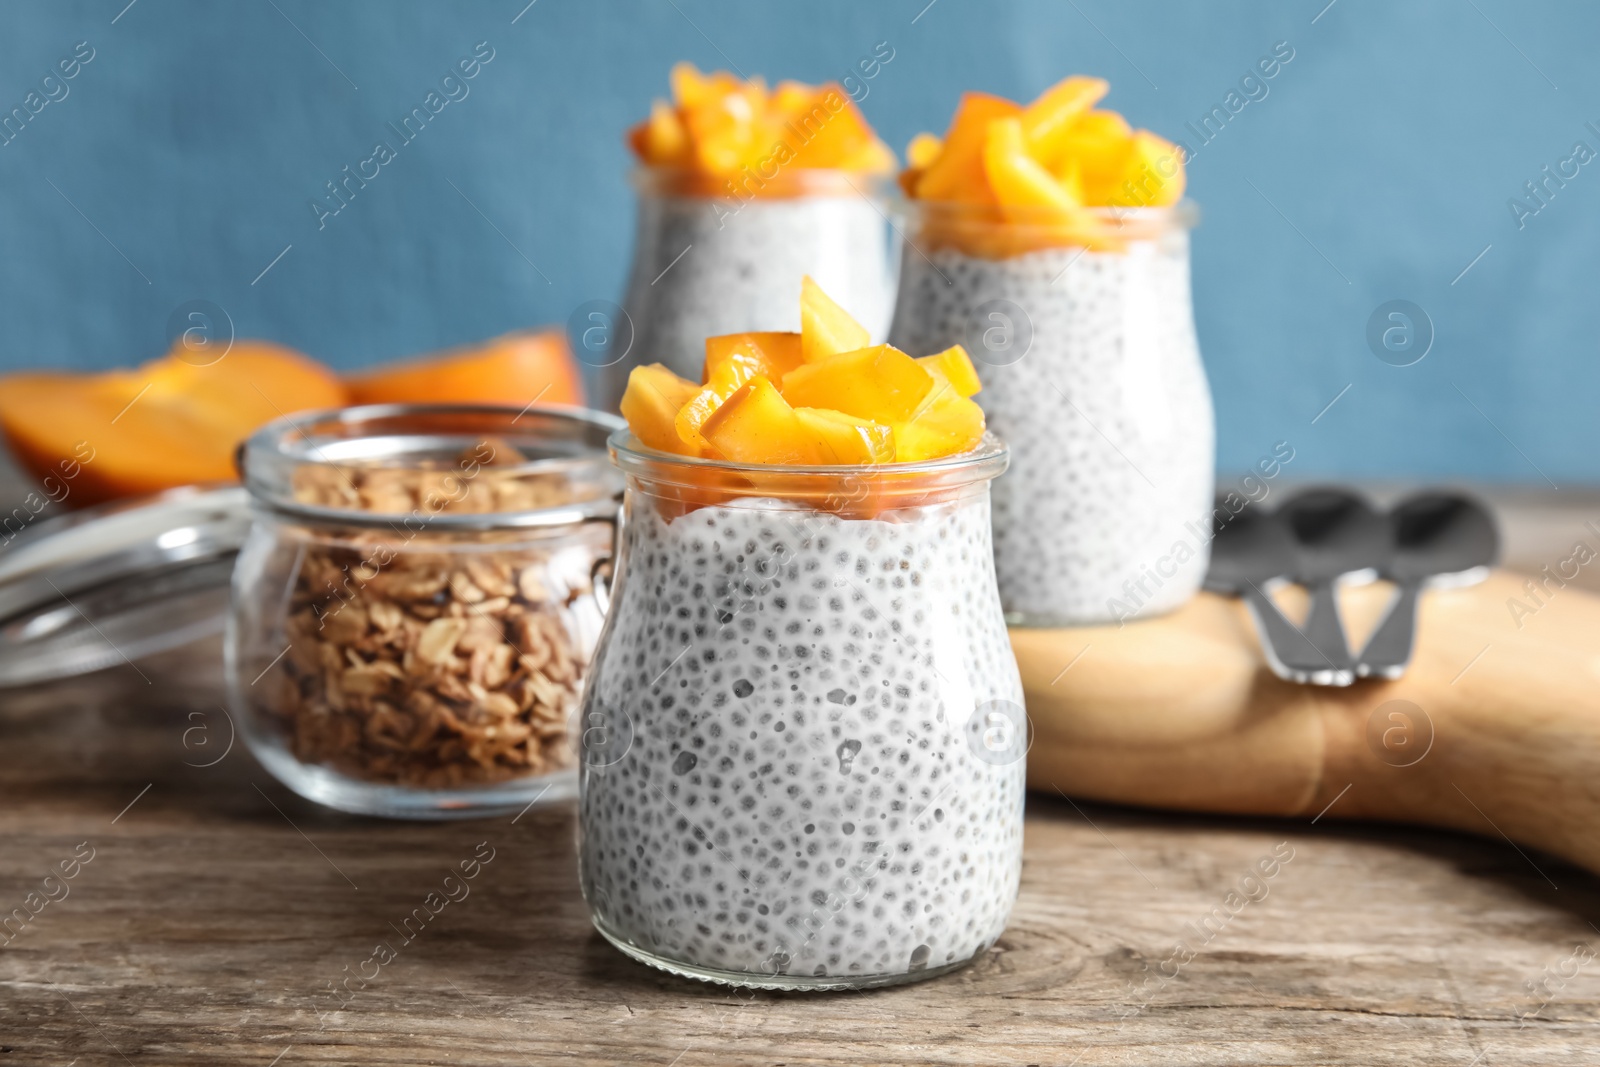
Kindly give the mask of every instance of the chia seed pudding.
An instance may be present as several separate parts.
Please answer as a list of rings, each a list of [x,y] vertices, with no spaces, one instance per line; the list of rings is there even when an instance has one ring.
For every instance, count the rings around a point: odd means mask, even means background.
[[[984,388],[976,397],[992,430],[1012,446],[1013,464],[993,488],[997,578],[1008,621],[1029,625],[1078,625],[1139,618],[1175,609],[1197,592],[1206,570],[1214,474],[1214,424],[1210,394],[1196,340],[1192,315],[1187,232],[1171,222],[1152,238],[1132,240],[1118,252],[1049,247],[1003,258],[982,258],[949,246],[904,256],[891,344],[912,352],[932,352],[957,342],[968,346]]]
[[[861,193],[847,186],[838,194],[743,200],[697,196],[673,196],[642,187],[633,261],[623,306],[635,331],[628,357],[603,371],[600,401],[606,410],[615,411],[632,367],[659,361],[690,381],[700,381],[707,337],[754,330],[798,331],[797,291],[808,273],[880,341],[889,327],[894,281],[885,216],[860,176]]]
[[[744,498],[691,510],[640,489],[632,477],[615,597],[580,715],[587,726],[580,804],[582,885],[599,929],[628,953],[676,973],[737,984],[782,988],[851,988],[927,977],[968,962],[998,939],[1018,890],[1024,783],[1022,692],[993,581],[987,482],[999,463],[943,500],[852,519],[774,499]],[[997,723],[1017,730],[998,747],[983,733]]]

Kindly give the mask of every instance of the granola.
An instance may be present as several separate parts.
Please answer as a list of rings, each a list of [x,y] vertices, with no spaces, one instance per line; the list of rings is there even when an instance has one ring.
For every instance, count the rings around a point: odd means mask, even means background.
[[[593,594],[585,573],[575,582],[569,568],[553,573],[550,555],[572,542],[556,539],[547,548],[521,535],[430,531],[427,518],[446,511],[481,513],[533,509],[568,503],[571,492],[562,476],[507,469],[523,459],[502,442],[484,441],[463,455],[454,469],[307,466],[296,473],[296,499],[306,503],[408,517],[410,521],[381,524],[306,543],[293,579],[285,635],[288,645],[265,703],[281,719],[295,757],[369,781],[433,788],[479,785],[564,769],[574,764],[569,727],[587,660],[566,620],[574,603]]]

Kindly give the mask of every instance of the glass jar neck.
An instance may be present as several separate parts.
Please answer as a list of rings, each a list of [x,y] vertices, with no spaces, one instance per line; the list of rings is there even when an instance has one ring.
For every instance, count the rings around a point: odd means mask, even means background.
[[[757,500],[776,510],[827,512],[845,518],[872,518],[891,511],[955,502],[986,492],[988,483],[1004,471],[1009,461],[1009,449],[990,433],[972,452],[923,462],[842,467],[757,465],[671,455],[646,448],[626,429],[613,434],[609,442],[612,458],[626,477],[629,490],[677,505],[684,512],[715,506],[744,506]]]
[[[809,169],[756,163],[729,174],[719,174],[688,168],[644,167],[632,171],[631,182],[641,198],[726,200],[738,203],[767,200],[792,200],[819,197],[866,197],[881,200],[887,184],[885,176],[832,169]]]
[[[1032,207],[1021,208],[947,201],[903,200],[897,205],[906,218],[910,240],[927,252],[948,248],[984,259],[1001,259],[1048,249],[1077,248],[1099,252],[1122,252],[1136,244],[1180,240],[1199,220],[1198,206],[1188,200],[1166,207],[1084,207],[1067,210]]]

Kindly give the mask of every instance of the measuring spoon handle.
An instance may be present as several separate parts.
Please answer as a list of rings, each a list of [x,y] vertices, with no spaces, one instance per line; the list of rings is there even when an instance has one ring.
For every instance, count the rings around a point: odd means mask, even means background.
[[[1383,620],[1362,651],[1356,672],[1364,677],[1373,676],[1394,679],[1402,676],[1412,657],[1416,630],[1417,607],[1421,584],[1413,581],[1401,584],[1397,594]]]
[[[1339,611],[1336,580],[1324,580],[1309,586],[1310,605],[1303,629],[1305,637],[1315,650],[1313,657],[1300,666],[1350,672],[1354,669],[1354,658],[1349,650]]]
[[[1321,654],[1304,633],[1293,625],[1255,583],[1248,583],[1241,592],[1254,620],[1264,654],[1273,672],[1282,678],[1302,684],[1349,685],[1355,677],[1349,669],[1338,667]]]

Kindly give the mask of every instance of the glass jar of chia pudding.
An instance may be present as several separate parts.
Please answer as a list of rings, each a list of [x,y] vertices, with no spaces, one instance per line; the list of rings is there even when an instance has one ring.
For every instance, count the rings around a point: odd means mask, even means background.
[[[659,361],[690,381],[700,381],[707,337],[747,331],[798,331],[798,309],[794,295],[809,274],[881,342],[889,324],[896,276],[881,179],[840,170],[779,169],[771,178],[726,179],[691,171],[647,167],[634,172],[639,201],[634,253],[622,307],[632,328],[631,345],[601,372],[597,405],[615,412],[632,367]]]
[[[1188,234],[1198,215],[1189,201],[1162,208],[1084,208],[1076,219],[952,203],[913,201],[910,205],[891,343],[909,351],[935,351],[954,342],[967,345],[984,387],[976,397],[992,429],[1013,448],[1011,468],[994,486],[994,537],[999,590],[1009,623],[1044,626],[1104,623],[1158,614],[1179,607],[1198,590],[1206,570],[1214,485],[1214,414],[1193,324]]]
[[[263,766],[296,793],[342,811],[395,817],[450,818],[519,810],[534,802],[570,799],[578,789],[573,715],[602,622],[604,601],[594,585],[595,572],[611,553],[620,480],[603,447],[619,420],[574,408],[505,408],[462,405],[378,405],[296,415],[267,425],[241,446],[239,464],[251,505],[251,525],[235,566],[225,649],[230,705],[239,732]]]
[[[1020,880],[1026,727],[1020,683],[993,580],[988,483],[1006,467],[1007,451],[990,435],[975,451],[939,460],[867,468],[751,466],[655,453],[622,430],[610,442],[627,487],[612,602],[580,711],[580,872],[594,924],[621,951],[661,969],[700,979],[766,989],[845,989],[914,981],[958,968],[991,946],[1004,929]]]

